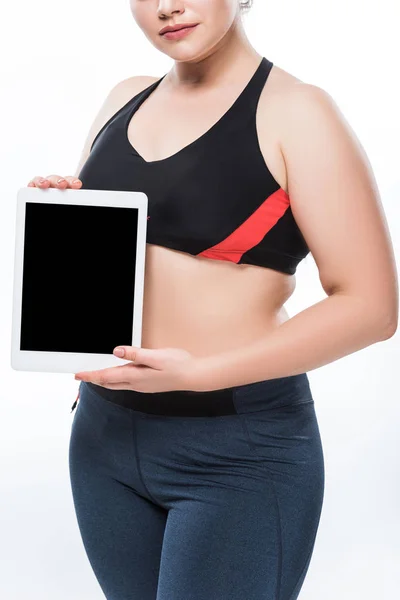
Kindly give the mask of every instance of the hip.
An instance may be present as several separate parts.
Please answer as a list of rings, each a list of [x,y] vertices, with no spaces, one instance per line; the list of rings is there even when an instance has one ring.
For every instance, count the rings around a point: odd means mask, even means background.
[[[81,457],[87,454],[94,460],[114,464],[126,464],[126,457],[134,453],[150,472],[191,480],[199,476],[208,479],[211,473],[225,474],[231,483],[242,477],[244,486],[249,476],[254,480],[255,489],[262,488],[268,480],[297,490],[310,486],[322,490],[324,482],[324,461],[321,439],[314,403],[306,373],[220,390],[204,392],[171,392],[158,394],[158,398],[154,399],[155,394],[106,389],[83,381],[80,387],[80,399],[73,424],[72,447],[78,449]]]

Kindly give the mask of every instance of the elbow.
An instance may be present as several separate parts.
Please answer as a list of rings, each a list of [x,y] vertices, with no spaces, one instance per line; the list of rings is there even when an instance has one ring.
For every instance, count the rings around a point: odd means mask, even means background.
[[[386,327],[382,327],[382,341],[389,339],[394,336],[397,330],[397,327],[398,323],[397,319],[394,319],[389,322],[389,324],[386,324]]]
[[[365,310],[369,315],[369,321],[375,325],[371,325],[376,330],[379,341],[384,341],[393,337],[397,330],[398,324],[399,302],[398,294],[394,293],[390,297],[381,295],[378,301],[373,301],[370,293],[369,298],[364,297],[359,299],[364,305]]]
[[[384,328],[385,334],[384,339],[388,339],[394,336],[397,330],[398,325],[399,307],[399,298],[398,293],[394,293],[390,309],[388,309],[386,323],[386,327]]]
[[[385,309],[382,304],[379,308],[373,308],[368,300],[361,299],[361,303],[364,308],[367,322],[370,323],[371,329],[376,337],[377,341],[384,341],[393,337],[397,331],[398,323],[398,313],[397,306],[393,309],[393,302],[389,308],[388,305]]]
[[[371,294],[365,295],[355,294],[336,287],[325,292],[330,296],[336,294],[343,295],[351,297],[358,302],[358,310],[365,314],[366,322],[375,333],[377,340],[382,341],[392,338],[396,333],[398,326],[399,304],[399,298],[397,290],[391,295],[389,300],[381,294],[378,301],[372,301]]]
[[[398,324],[398,311],[388,310],[385,315],[380,314],[380,319],[377,320],[377,326],[380,333],[380,337],[381,341],[389,339],[393,337],[397,330]]]

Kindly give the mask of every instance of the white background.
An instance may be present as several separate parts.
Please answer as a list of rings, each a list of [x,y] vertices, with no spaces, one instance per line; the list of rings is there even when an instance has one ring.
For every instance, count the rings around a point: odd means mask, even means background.
[[[1,136],[0,153],[2,200],[0,206],[0,332],[1,415],[0,500],[0,597],[9,600],[96,600],[104,597],[86,558],[75,517],[68,474],[68,443],[73,415],[69,412],[79,387],[72,375],[12,371],[10,364],[11,324],[16,191],[36,175],[73,175],[90,125],[111,86],[131,75],[163,76],[172,66],[172,61],[153,47],[135,23],[127,1],[69,0],[65,2],[20,0],[1,4],[0,69]],[[303,600],[394,600],[400,588],[400,489],[399,448],[400,399],[398,373],[400,353],[398,332],[391,338],[309,373],[324,449],[326,476],[324,505],[312,560],[299,598]],[[287,0],[283,2],[258,0],[244,20],[249,39],[258,52],[302,80],[320,86],[331,94],[364,146],[376,176],[397,259],[400,255],[399,178],[400,101],[398,60],[400,55],[398,28],[400,9],[396,0],[334,0]],[[298,266],[296,292],[286,305],[290,316],[325,297],[311,255]]]

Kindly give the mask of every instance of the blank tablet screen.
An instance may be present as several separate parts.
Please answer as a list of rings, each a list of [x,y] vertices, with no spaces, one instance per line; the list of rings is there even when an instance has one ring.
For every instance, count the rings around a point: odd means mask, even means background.
[[[25,236],[23,266],[21,332],[20,349],[30,351],[112,354],[116,345],[132,345],[138,210],[134,208],[26,202]]]

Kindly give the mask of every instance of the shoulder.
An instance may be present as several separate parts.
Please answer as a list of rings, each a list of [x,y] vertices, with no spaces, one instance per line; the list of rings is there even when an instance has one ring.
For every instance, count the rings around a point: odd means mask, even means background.
[[[284,189],[288,188],[289,181],[288,164],[293,153],[298,152],[304,153],[305,146],[313,139],[320,144],[322,138],[350,136],[350,128],[346,123],[338,107],[328,92],[314,84],[305,82],[284,70],[274,65],[260,96],[258,121],[260,127],[261,145],[265,139],[264,149],[271,165],[276,165],[275,172]],[[267,154],[269,146],[274,146],[274,152]]]
[[[277,137],[283,142],[286,136],[295,136],[297,129],[293,129],[294,125],[304,125],[305,118],[308,126],[317,124],[322,120],[337,119],[341,118],[340,110],[329,93],[317,85],[305,82],[283,69],[274,65],[260,98],[260,108],[266,119],[274,123]]]
[[[143,75],[138,75],[129,77],[119,82],[112,87],[106,99],[106,102],[110,110],[115,112],[121,108],[125,104],[135,95],[140,93],[143,90],[159,79],[158,77]]]
[[[123,107],[129,100],[156,81],[159,78],[155,77],[138,75],[127,78],[115,84],[109,91],[104,99],[96,118],[94,126],[98,129]]]
[[[332,135],[335,131],[343,134],[345,129],[350,133],[350,129],[333,97],[324,89],[314,84],[303,81],[281,69],[277,67],[271,82],[271,103],[282,152],[293,142],[300,143],[305,139],[301,137],[306,131],[308,136],[316,135],[321,137],[322,133]]]
[[[94,118],[89,128],[75,173],[77,178],[91,151],[92,144],[100,131],[106,124],[131,98],[139,93],[158,79],[157,77],[139,75],[127,78],[117,83],[110,89],[96,113]]]

